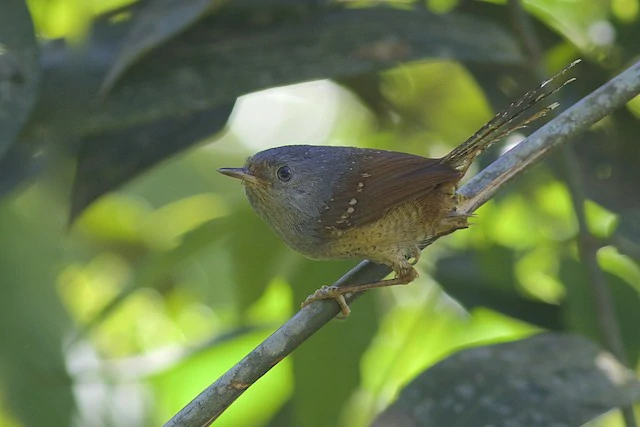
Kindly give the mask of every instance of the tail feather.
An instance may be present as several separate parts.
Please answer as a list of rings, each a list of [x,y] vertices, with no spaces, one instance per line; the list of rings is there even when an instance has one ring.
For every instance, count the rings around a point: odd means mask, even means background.
[[[549,79],[543,82],[536,88],[526,93],[520,98],[509,105],[506,109],[499,113],[466,141],[454,149],[442,159],[442,162],[464,173],[469,168],[475,157],[495,142],[524,127],[547,114],[558,106],[558,102],[552,104],[526,119],[518,121],[526,111],[543,100],[557,92],[569,83],[573,82],[576,78],[571,78],[550,91],[546,91],[546,86],[566,73],[582,60],[576,60]]]

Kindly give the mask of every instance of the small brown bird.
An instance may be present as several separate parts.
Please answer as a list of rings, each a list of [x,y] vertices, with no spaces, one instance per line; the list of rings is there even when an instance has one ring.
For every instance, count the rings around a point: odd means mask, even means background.
[[[344,295],[379,287],[408,284],[418,276],[413,265],[418,261],[424,242],[450,230],[468,227],[467,218],[456,211],[459,202],[456,192],[458,184],[476,156],[494,142],[543,116],[559,104],[553,104],[530,117],[518,122],[524,112],[561,88],[571,80],[552,90],[545,90],[547,84],[573,67],[577,60],[552,78],[526,94],[496,116],[465,142],[438,160],[404,153],[351,147],[311,146],[284,146],[263,151],[248,159],[243,168],[221,168],[218,172],[242,180],[248,198],[253,208],[291,248],[312,259],[364,258],[390,267],[396,275],[393,279],[342,287],[324,286],[306,299],[302,307],[321,299],[335,299],[346,317],[350,311]]]

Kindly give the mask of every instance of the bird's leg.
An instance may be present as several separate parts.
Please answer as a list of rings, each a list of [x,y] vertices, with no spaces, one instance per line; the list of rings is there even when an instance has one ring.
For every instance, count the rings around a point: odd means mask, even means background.
[[[364,291],[369,289],[408,284],[417,278],[418,274],[411,264],[403,257],[392,264],[392,268],[396,274],[396,278],[361,284],[352,285],[337,287],[339,286],[324,286],[308,297],[300,306],[304,307],[315,301],[327,299],[335,299],[340,307],[344,317],[349,316],[350,310],[345,298],[345,295]]]

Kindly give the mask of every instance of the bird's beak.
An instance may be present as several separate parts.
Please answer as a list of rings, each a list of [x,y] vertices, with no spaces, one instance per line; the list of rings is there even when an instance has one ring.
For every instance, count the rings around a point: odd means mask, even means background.
[[[255,183],[258,179],[253,175],[245,168],[218,168],[218,172],[233,178],[239,179],[245,182]]]

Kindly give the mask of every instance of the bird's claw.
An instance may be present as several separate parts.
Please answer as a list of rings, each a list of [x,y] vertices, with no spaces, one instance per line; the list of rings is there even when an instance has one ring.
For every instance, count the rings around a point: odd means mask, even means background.
[[[322,286],[320,289],[316,290],[313,294],[309,295],[301,305],[301,309],[315,301],[330,299],[334,299],[340,307],[342,314],[342,316],[346,318],[350,313],[350,309],[346,301],[343,290],[336,286]]]

